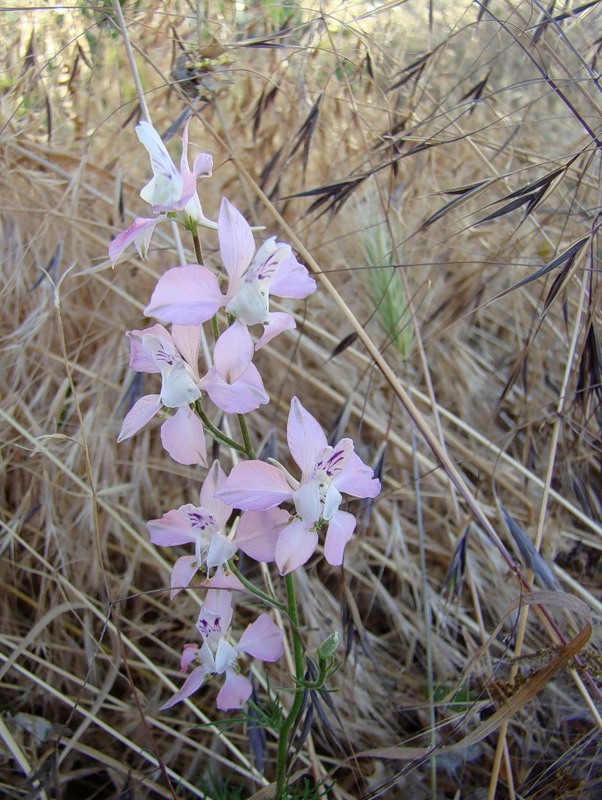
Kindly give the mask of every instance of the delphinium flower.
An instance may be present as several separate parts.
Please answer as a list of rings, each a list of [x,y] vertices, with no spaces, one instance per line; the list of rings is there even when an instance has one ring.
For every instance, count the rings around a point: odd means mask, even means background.
[[[209,570],[224,566],[237,550],[237,546],[227,537],[226,526],[233,509],[215,496],[216,491],[223,486],[226,477],[218,461],[214,461],[200,491],[199,506],[188,504],[167,512],[159,519],[150,520],[147,525],[152,544],[169,547],[194,544],[194,555],[182,556],[176,560],[171,575],[171,595],[172,599],[182,588],[187,587],[198,570]]]
[[[244,218],[228,200],[223,198],[217,223],[221,258],[229,279],[226,295],[222,297],[222,303],[228,313],[246,326],[262,325],[264,330],[255,346],[257,350],[281,332],[296,327],[293,315],[283,312],[270,312],[269,307],[269,295],[285,298],[304,298],[316,290],[316,283],[302,264],[298,262],[288,244],[280,243],[273,237],[267,240],[256,253],[252,230]],[[165,323],[198,324],[206,321],[206,267],[196,264],[172,268],[162,275],[157,284],[145,313]]]
[[[253,343],[246,327],[236,322],[219,337],[214,349],[213,364],[201,379],[198,370],[200,326],[186,325],[173,325],[170,334],[160,323],[143,330],[130,331],[126,334],[130,340],[130,368],[136,371],[162,374],[161,393],[146,395],[139,399],[125,417],[118,438],[119,442],[131,437],[164,408],[176,408],[177,412],[161,425],[161,437],[163,445],[172,458],[182,464],[206,464],[206,450],[205,435],[202,423],[191,407],[204,390],[216,406],[227,413],[245,414],[270,401],[261,377],[252,360],[254,353]]]
[[[206,464],[206,449],[205,436],[202,424],[190,407],[201,395],[198,371],[198,354],[201,329],[197,326],[173,326],[170,334],[160,323],[145,330],[133,330],[126,333],[130,341],[130,366],[134,371],[161,374],[162,384],[160,393],[145,395],[136,402],[124,419],[117,442],[130,438],[165,407],[177,409],[176,413],[163,422],[161,429],[162,444],[173,459],[183,464]]]
[[[134,243],[141,257],[145,259],[155,225],[169,214],[179,221],[188,229],[194,231],[198,225],[215,229],[218,225],[204,216],[196,186],[198,178],[211,176],[213,165],[212,156],[206,153],[199,153],[196,157],[191,171],[188,161],[188,121],[185,125],[182,140],[182,153],[180,169],[176,167],[159,135],[149,122],[142,121],[135,128],[138,138],[148,152],[151,162],[153,177],[140,192],[141,198],[151,205],[153,210],[158,216],[150,218],[137,218],[132,225],[113,240],[109,248],[109,256],[113,264],[129,244]]]
[[[267,614],[263,614],[246,628],[237,644],[231,644],[227,633],[217,637],[208,635],[200,647],[193,644],[185,644],[181,661],[181,671],[185,673],[193,663],[197,664],[187,678],[181,689],[177,692],[160,709],[165,710],[190,696],[202,686],[207,676],[211,674],[225,675],[225,680],[216,700],[216,705],[219,710],[228,710],[243,707],[252,693],[252,684],[248,678],[240,674],[238,663],[239,654],[243,653],[262,661],[273,662],[281,658],[284,652],[283,643],[283,633]]]
[[[344,550],[355,528],[356,520],[351,513],[340,510],[343,493],[359,498],[375,498],[379,493],[381,487],[372,470],[355,454],[352,439],[345,438],[333,447],[329,445],[319,424],[295,396],[291,402],[287,428],[287,440],[292,457],[301,470],[301,480],[297,480],[282,468],[257,460],[242,462],[234,467],[216,496],[235,508],[259,511],[272,509],[287,501],[292,501],[295,511],[278,536],[275,549],[275,560],[281,574],[286,574],[307,562],[317,547],[321,528],[327,527],[324,548],[325,557],[331,565],[342,565]]]

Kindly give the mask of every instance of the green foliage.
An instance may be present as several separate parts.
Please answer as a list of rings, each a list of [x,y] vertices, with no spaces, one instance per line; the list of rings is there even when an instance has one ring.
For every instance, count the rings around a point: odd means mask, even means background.
[[[282,708],[278,696],[273,694],[268,683],[266,690],[266,698],[259,704],[250,700],[248,704],[254,712],[254,716],[248,715],[246,721],[248,725],[279,731],[282,723]]]
[[[261,0],[261,2],[253,3],[248,4],[249,9],[255,7],[258,15],[262,15],[268,24],[267,27],[273,31],[281,30],[285,27],[292,27],[302,24],[303,20],[301,5],[293,0],[284,3],[279,0]]]
[[[201,779],[199,786],[204,793],[206,800],[242,800],[243,796],[242,792],[244,787],[240,786],[232,785],[230,777],[220,778],[210,767],[208,777]]]
[[[394,259],[394,248],[387,222],[381,215],[373,214],[363,245],[365,263],[369,268],[365,272],[369,295],[379,319],[381,328],[386,338],[386,344],[393,346],[404,360],[409,357],[412,346],[412,332],[409,326],[410,319],[406,301],[406,294],[399,268]]]
[[[319,798],[324,798],[328,796],[328,788],[323,784],[315,784],[311,777],[304,775],[292,786],[288,786],[289,800],[319,800]]]
[[[453,691],[454,687],[446,684],[441,684],[434,686],[432,700],[434,703],[441,704],[449,711],[455,713],[461,713],[466,712],[476,698],[471,698],[469,691],[463,687]],[[428,697],[428,686],[423,689]]]

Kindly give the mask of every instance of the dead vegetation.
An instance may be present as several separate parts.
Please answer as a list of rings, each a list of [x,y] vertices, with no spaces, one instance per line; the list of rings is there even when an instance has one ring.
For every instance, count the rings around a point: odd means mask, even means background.
[[[214,217],[223,193],[253,221],[291,241],[323,286],[306,304],[296,304],[298,331],[275,341],[262,361],[273,403],[251,419],[257,443],[276,430],[280,449],[289,396],[297,393],[327,428],[360,440],[363,458],[381,469],[385,489],[346,551],[345,572],[314,562],[299,577],[303,619],[313,646],[335,627],[344,642],[335,693],[321,701],[297,767],[315,781],[334,779],[333,798],[426,797],[595,798],[600,792],[601,450],[599,60],[602,15],[597,1],[574,9],[528,2],[454,3],[161,3],[145,0],[124,5],[127,29],[153,122],[177,150],[184,113],[192,113],[191,144],[215,155],[215,176],[200,188],[206,213]],[[195,497],[203,475],[168,461],[153,427],[118,447],[115,439],[133,391],[124,330],[143,326],[142,310],[159,273],[177,261],[178,245],[168,224],[157,230],[148,261],[129,255],[111,272],[107,244],[143,207],[137,192],[148,176],[148,162],[133,133],[140,106],[114,10],[107,4],[55,10],[25,7],[1,12],[3,64],[0,77],[1,243],[0,533],[2,594],[0,646],[0,792],[14,798],[251,797],[270,779],[274,739],[267,731],[266,775],[257,766],[248,727],[218,718],[211,687],[195,703],[161,714],[157,710],[178,681],[179,653],[197,617],[194,593],[170,603],[166,587],[171,556],[149,545],[144,522]],[[285,671],[270,669],[272,689],[288,686]],[[217,263],[208,237],[206,261]]]

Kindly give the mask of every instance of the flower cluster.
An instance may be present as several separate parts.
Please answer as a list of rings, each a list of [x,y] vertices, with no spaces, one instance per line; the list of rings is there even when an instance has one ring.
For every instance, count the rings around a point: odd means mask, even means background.
[[[375,498],[381,489],[379,480],[355,452],[353,442],[346,437],[331,447],[319,423],[294,396],[291,401],[286,435],[291,456],[301,474],[296,479],[281,464],[256,459],[243,416],[270,401],[261,376],[253,361],[256,352],[283,332],[296,327],[292,314],[270,309],[270,297],[304,299],[316,290],[316,283],[288,245],[270,236],[257,248],[251,226],[227,199],[222,198],[217,223],[204,216],[197,189],[197,179],[211,176],[213,164],[210,154],[198,153],[190,169],[187,152],[188,125],[184,128],[182,160],[178,170],[153,126],[143,121],[135,130],[150,156],[153,177],[140,194],[151,205],[154,217],[139,218],[113,241],[108,252],[113,263],[131,243],[145,258],[155,226],[164,218],[174,219],[196,238],[201,228],[217,233],[221,265],[190,263],[168,268],[159,279],[143,313],[156,321],[146,329],[128,331],[131,370],[160,376],[160,391],[140,397],[124,418],[118,441],[130,438],[156,415],[162,416],[161,439],[167,453],[180,464],[208,466],[206,438],[208,434],[247,456],[226,474],[217,460],[210,466],[196,503],[187,503],[147,523],[152,544],[163,547],[191,548],[176,559],[170,578],[172,599],[197,578],[206,592],[196,627],[199,642],[184,645],[180,670],[188,675],[182,687],[162,706],[165,710],[195,693],[212,674],[225,676],[216,701],[219,710],[242,708],[252,694],[252,684],[241,672],[241,655],[272,663],[284,655],[283,630],[264,612],[236,639],[232,632],[234,598],[249,590],[264,601],[269,598],[246,581],[235,565],[239,552],[256,561],[274,564],[283,577],[307,563],[322,542],[325,559],[333,566],[340,566],[357,522],[353,514],[342,508],[344,494],[354,498]],[[239,415],[244,442],[240,444],[221,435],[203,408],[207,399],[222,412]],[[210,323],[211,333],[206,337],[205,324]]]

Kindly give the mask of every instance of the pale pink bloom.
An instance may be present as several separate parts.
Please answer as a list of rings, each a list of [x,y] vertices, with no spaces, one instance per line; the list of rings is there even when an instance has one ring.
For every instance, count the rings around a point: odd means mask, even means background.
[[[252,362],[254,348],[248,329],[236,320],[219,338],[215,344],[213,356],[214,364],[198,384],[209,396],[215,405],[227,413],[237,413],[244,414],[256,409],[261,405],[269,402],[269,397],[265,390],[261,376]]]
[[[167,419],[162,425],[161,436],[164,447],[175,460],[184,464],[206,464],[206,447],[204,430],[198,417],[188,407],[201,396],[197,366],[200,337],[200,329],[196,326],[173,326],[171,334],[161,325],[157,324],[145,330],[133,330],[126,333],[130,341],[130,366],[134,371],[160,374],[162,381],[161,393],[144,396],[137,401],[124,419],[118,438],[120,442],[134,435],[164,407],[178,409],[175,415]]]
[[[375,498],[379,493],[381,487],[372,470],[356,455],[352,439],[343,439],[334,447],[329,446],[319,423],[303,407],[295,396],[291,402],[287,431],[287,438],[292,457],[301,470],[301,480],[296,480],[281,468],[257,460],[242,462],[234,467],[217,496],[235,508],[259,511],[271,509],[287,501],[292,501],[296,510],[291,521],[278,535],[275,550],[275,562],[283,575],[306,563],[317,547],[319,531],[327,524],[324,552],[327,561],[334,566],[342,564],[345,546],[351,537],[357,521],[352,514],[339,510],[343,493],[360,498]]]
[[[151,520],[146,524],[152,543],[159,546],[178,546],[186,544],[194,544],[194,555],[179,557],[175,563],[171,575],[171,595],[172,599],[182,588],[187,587],[194,576],[201,569],[209,570],[225,565],[237,550],[237,546],[226,536],[226,525],[233,509],[217,498],[214,493],[224,484],[225,475],[218,461],[214,461],[200,492],[200,506],[188,504],[167,512],[159,519]]]
[[[221,203],[218,225],[221,258],[229,278],[226,296],[217,294],[204,266],[195,264],[170,269],[159,279],[149,305],[145,310],[146,316],[153,316],[165,323],[200,324],[209,319],[221,305],[244,326],[262,325],[264,330],[254,349],[260,348],[282,331],[296,327],[292,314],[284,312],[269,312],[269,295],[287,298],[304,298],[316,290],[316,283],[309,275],[306,268],[297,261],[289,245],[277,242],[274,237],[267,240],[256,253],[252,230],[244,218],[225,197]]]
[[[142,199],[151,205],[155,213],[161,214],[160,217],[136,219],[132,225],[113,240],[109,248],[109,256],[113,264],[129,243],[134,243],[139,254],[145,259],[155,225],[168,212],[188,228],[199,225],[216,229],[217,225],[205,217],[196,188],[197,178],[208,177],[212,175],[213,159],[208,153],[198,153],[190,170],[187,153],[188,145],[188,120],[183,131],[183,145],[180,169],[176,167],[159,135],[149,122],[143,121],[136,126],[137,136],[149,154],[153,177],[140,193]]]
[[[181,671],[185,673],[195,660],[199,665],[194,668],[179,691],[174,694],[160,709],[165,710],[190,696],[202,686],[207,676],[211,674],[225,674],[225,681],[217,697],[216,704],[219,710],[228,710],[243,707],[252,693],[252,685],[249,679],[239,674],[238,657],[241,652],[263,661],[273,662],[281,658],[284,652],[283,641],[283,634],[267,614],[263,614],[253,623],[246,628],[237,645],[233,645],[224,637],[214,640],[208,637],[200,648],[193,644],[188,644],[184,646],[181,662]]]
[[[269,295],[285,298],[304,298],[316,291],[316,283],[303,265],[298,262],[288,244],[277,242],[275,237],[268,239],[256,253],[253,235],[250,227],[242,215],[227,199],[222,198],[218,220],[218,234],[222,261],[229,277],[229,282],[226,297],[226,311],[246,325],[264,325],[264,332],[256,346],[257,350],[281,332],[296,327],[292,315],[282,312],[269,312]]]

